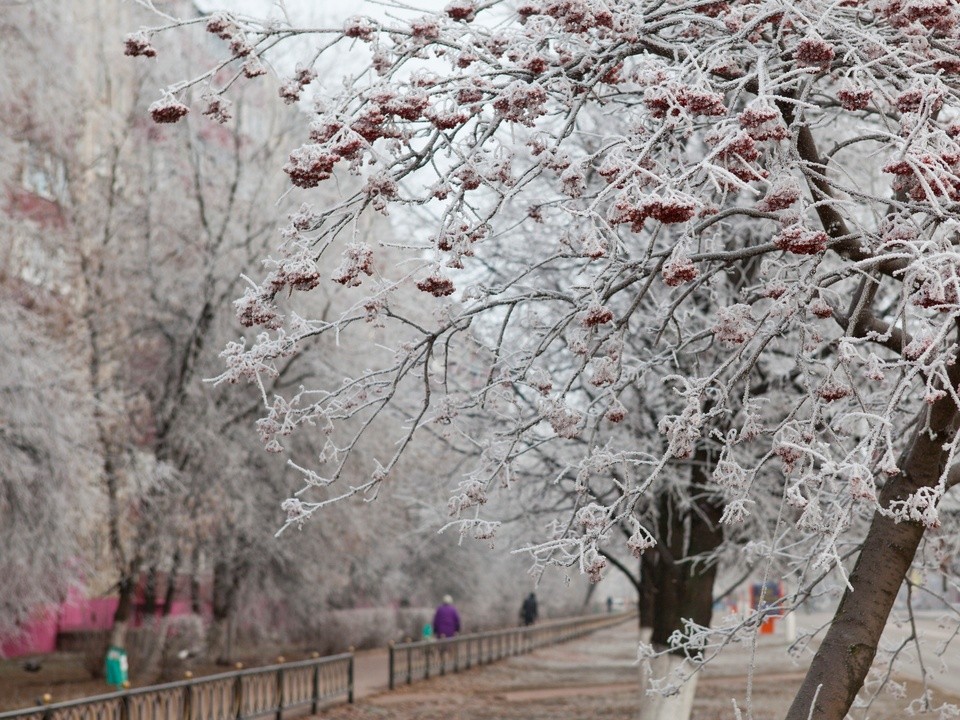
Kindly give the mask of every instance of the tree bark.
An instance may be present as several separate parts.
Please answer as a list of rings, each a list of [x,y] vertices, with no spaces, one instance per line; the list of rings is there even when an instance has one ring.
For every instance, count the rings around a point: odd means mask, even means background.
[[[208,638],[208,655],[215,658],[216,664],[229,664],[232,660],[232,620],[235,613],[239,591],[247,566],[243,561],[234,558],[232,562],[226,559],[220,559],[214,564],[213,591],[213,620]],[[238,541],[239,548],[245,547],[245,539],[241,537]]]
[[[190,593],[191,611],[197,615],[201,615],[203,610],[199,575],[200,571],[200,548],[198,543],[195,543],[191,551],[190,568]]]
[[[652,642],[655,646],[668,647],[671,634],[683,628],[685,619],[707,628],[712,620],[713,592],[717,569],[716,562],[705,560],[700,564],[697,558],[705,558],[723,542],[723,532],[719,522],[723,508],[706,490],[713,464],[709,449],[702,447],[696,451],[691,468],[690,501],[682,508],[675,496],[666,491],[660,498],[658,561],[653,569],[655,599],[653,603]]]
[[[723,542],[723,532],[719,522],[723,510],[705,489],[714,464],[709,449],[701,446],[695,453],[692,464],[688,500],[682,501],[673,493],[665,490],[658,499],[657,546],[641,555],[641,574],[639,591],[641,636],[646,641],[645,627],[650,627],[649,642],[658,650],[669,648],[671,636],[677,631],[683,631],[685,619],[707,627],[712,620],[713,591],[717,568],[707,557]],[[645,692],[641,698],[639,716],[644,720],[686,720],[690,717],[697,679],[695,675],[682,684],[677,694],[665,697],[657,693]],[[646,691],[652,677],[669,677],[683,664],[683,649],[652,658],[649,673],[641,669],[641,685]]]
[[[656,566],[655,583],[657,593],[653,616],[651,641],[655,647],[664,648],[669,647],[669,639],[675,630],[682,628],[680,609],[683,589],[681,561],[684,555],[685,518],[676,499],[670,491],[664,491],[659,499],[658,527],[659,543],[659,561]]]
[[[118,582],[118,604],[114,616],[110,642],[113,647],[126,648],[126,638],[132,614],[137,576],[135,568],[139,565],[139,559],[134,559],[128,567],[123,569],[121,577]]]
[[[162,616],[166,617],[171,614],[172,608],[176,595],[176,588],[181,562],[181,553],[178,547],[174,553],[172,560],[171,567],[168,577],[166,591],[165,590],[162,612]]]
[[[652,632],[656,610],[657,589],[656,584],[656,569],[658,558],[658,552],[656,548],[651,548],[643,553],[640,560],[640,579],[638,591],[639,619],[639,628]]]
[[[684,720],[690,717],[699,675],[695,675],[683,683],[676,694],[667,696],[657,693],[644,693],[640,698],[638,717],[642,720]],[[647,687],[651,678],[669,677],[680,669],[683,659],[673,654],[667,654],[651,659],[649,672],[641,670],[642,687]]]
[[[849,580],[853,589],[846,590],[835,614],[834,619],[786,716],[787,720],[843,720],[861,687],[874,659],[880,638],[903,580],[909,569],[925,530],[921,523],[909,521],[897,522],[877,512],[873,518],[864,544]],[[927,418],[930,424],[920,423],[900,473],[887,482],[879,496],[880,507],[889,508],[892,502],[904,500],[921,488],[935,486],[945,468],[946,454],[943,448],[954,432],[957,410],[949,395],[932,405]]]
[[[158,570],[156,564],[149,566],[144,585],[144,594],[143,617],[148,620],[156,615],[157,605],[157,578]]]

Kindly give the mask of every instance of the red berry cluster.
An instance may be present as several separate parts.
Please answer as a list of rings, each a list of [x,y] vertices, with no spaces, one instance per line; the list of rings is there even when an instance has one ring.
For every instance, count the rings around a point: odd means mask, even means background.
[[[698,278],[699,273],[698,269],[689,258],[676,258],[665,263],[662,269],[662,277],[665,284],[671,287],[675,287]]]
[[[238,321],[246,327],[263,326],[269,329],[276,329],[282,324],[282,320],[271,298],[262,295],[250,287],[242,297],[234,302]]]
[[[902,355],[905,359],[913,361],[918,360],[933,344],[932,338],[928,336],[923,336],[915,338],[904,347],[902,351]]]
[[[267,74],[267,70],[259,58],[254,56],[247,59],[247,60],[242,66],[242,71],[245,77],[250,79]]]
[[[449,130],[457,128],[461,126],[469,120],[470,116],[467,112],[462,110],[444,111],[432,110],[427,112],[427,117],[436,128],[440,130]]]
[[[206,24],[206,31],[219,37],[225,40],[230,40],[238,30],[238,28],[228,15],[221,13],[217,13],[210,16]]]
[[[615,401],[608,409],[605,414],[605,418],[612,423],[620,423],[626,418],[627,414],[626,408],[619,401]]]
[[[851,86],[847,86],[840,89],[837,93],[837,97],[844,109],[851,111],[861,110],[867,108],[873,96],[873,90],[865,88],[858,88]]]
[[[939,276],[924,279],[917,290],[911,294],[911,301],[914,305],[925,308],[935,309],[941,312],[947,312],[955,310],[960,302],[960,277],[958,277],[957,270],[951,266],[946,266],[939,271]]]
[[[594,327],[611,322],[614,318],[613,312],[607,307],[595,304],[588,307],[581,320],[581,324],[586,328]]]
[[[128,56],[156,57],[157,53],[150,41],[149,37],[145,32],[141,31],[126,36],[124,42],[124,54]]]
[[[775,282],[767,285],[760,290],[760,295],[769,299],[776,300],[784,296],[787,292],[787,288],[783,283]]]
[[[667,116],[677,117],[685,112],[692,116],[723,116],[728,112],[721,95],[712,92],[696,90],[687,86],[672,84],[667,86],[656,86],[648,88],[644,93],[643,101],[653,117],[658,118],[663,118]]]
[[[821,298],[817,298],[809,305],[810,312],[815,316],[819,318],[824,319],[832,317],[833,311],[830,305]]]
[[[207,99],[207,105],[202,114],[210,117],[218,123],[224,124],[230,120],[232,116],[229,109],[231,104],[229,100],[219,96],[212,96]]]
[[[922,87],[914,87],[902,93],[897,97],[896,104],[897,109],[903,112],[919,112],[923,109],[932,114],[940,110],[943,104],[943,97],[941,93],[934,92]]]
[[[447,278],[437,275],[432,275],[427,278],[416,283],[416,287],[420,290],[431,294],[437,297],[442,297],[451,295],[455,291],[455,287],[452,281]]]
[[[482,184],[482,178],[473,165],[464,165],[453,174],[459,180],[462,187],[465,191],[475,190]]]
[[[712,2],[714,3],[701,4],[694,8],[696,12],[710,17],[715,18],[730,10],[730,5],[726,2]]]
[[[445,7],[445,12],[451,19],[468,22],[474,19],[476,8],[475,3],[471,0],[454,0]]]
[[[352,243],[344,250],[342,263],[332,278],[334,282],[349,287],[355,287],[361,284],[360,274],[371,276],[373,272],[373,249],[365,243]]]
[[[793,205],[800,198],[801,194],[799,186],[794,181],[790,180],[785,182],[775,183],[768,190],[764,198],[756,204],[757,209],[764,212],[773,212],[785,209]]]
[[[292,104],[298,101],[304,88],[312,82],[317,76],[316,72],[312,69],[298,66],[294,76],[280,87],[279,91],[279,95],[286,104]]]
[[[604,3],[596,3],[585,0],[547,0],[543,2],[529,1],[521,4],[517,10],[519,16],[524,19],[537,15],[544,15],[556,19],[566,32],[577,33],[586,33],[600,29],[612,29],[614,25],[614,16]]]
[[[847,385],[833,381],[827,381],[817,391],[818,396],[827,402],[832,402],[849,396],[853,394],[853,390]]]
[[[714,338],[723,345],[730,346],[740,345],[748,341],[754,332],[754,324],[750,307],[743,304],[738,304],[718,310],[716,321],[712,328]]]
[[[924,153],[888,163],[882,171],[898,176],[891,185],[895,191],[906,193],[914,201],[929,201],[943,197],[955,202],[960,201],[960,152],[945,150],[939,154]]]
[[[958,23],[956,3],[952,0],[891,0],[879,4],[879,10],[892,25],[905,30],[924,31],[933,33],[935,37],[941,37],[955,35]],[[911,25],[919,26],[911,29]]]
[[[803,456],[801,450],[792,446],[780,444],[774,449],[774,453],[779,456],[783,464],[785,473],[789,473],[794,469],[795,465]]]
[[[389,123],[380,109],[375,107],[361,114],[349,127],[370,144],[378,139],[400,138],[401,134],[393,123]]]
[[[826,250],[829,237],[825,232],[811,230],[799,224],[795,224],[784,229],[774,239],[774,244],[781,250],[800,255],[812,255],[820,253]]]
[[[404,94],[400,94],[390,90],[379,90],[369,97],[371,104],[379,110],[383,116],[395,116],[401,119],[413,122],[421,119],[425,110],[429,105],[429,98],[424,94],[417,92],[412,92]]]
[[[440,34],[440,25],[436,20],[430,17],[424,17],[422,20],[411,23],[411,32],[413,37],[422,40],[434,40],[438,38]]]
[[[335,165],[342,157],[327,151],[321,146],[316,144],[308,144],[293,151],[283,169],[290,177],[294,185],[303,188],[315,187],[321,182],[331,176]]]
[[[744,182],[748,182],[764,179],[768,176],[768,171],[750,165],[760,157],[760,152],[754,139],[749,131],[741,130],[731,137],[723,131],[713,131],[707,134],[704,139],[707,144],[715,148],[711,161],[716,165],[722,167],[735,177]],[[732,190],[737,186],[730,183]]]
[[[741,127],[745,129],[752,139],[758,142],[783,140],[789,137],[789,132],[782,119],[780,111],[776,108],[763,102],[757,102],[751,104],[741,112],[738,118]]]
[[[457,91],[456,97],[456,101],[461,104],[480,103],[484,98],[484,92],[479,88],[473,87],[475,88],[462,88]]]
[[[181,103],[172,97],[169,96],[160,100],[156,101],[149,106],[149,111],[154,122],[159,123],[175,123],[189,113],[189,107]]]
[[[312,258],[301,254],[283,259],[275,270],[269,275],[264,284],[269,287],[271,293],[275,295],[286,287],[301,291],[308,291],[318,286],[320,282],[320,274]]]
[[[376,26],[371,23],[367,18],[357,17],[351,17],[345,21],[343,31],[345,37],[360,39],[366,41],[370,40],[376,30]]]
[[[493,107],[505,120],[529,126],[533,126],[535,119],[544,114],[544,105],[547,100],[547,95],[544,89],[538,86],[518,80],[507,86],[493,102]]]
[[[646,196],[638,200],[634,200],[624,193],[615,202],[611,208],[609,215],[610,221],[615,224],[623,224],[630,223],[632,231],[640,233],[647,218],[652,218],[664,224],[673,224],[685,222],[694,217],[696,213],[696,206],[693,200],[688,198],[674,197],[663,198],[654,196]]]
[[[821,38],[815,36],[805,38],[799,41],[794,49],[794,57],[798,66],[808,68],[814,68],[822,70],[828,70],[836,52],[833,47]]]

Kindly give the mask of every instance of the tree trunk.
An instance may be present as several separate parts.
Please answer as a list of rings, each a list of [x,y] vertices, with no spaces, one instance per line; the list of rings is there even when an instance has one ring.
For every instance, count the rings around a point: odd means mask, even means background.
[[[171,569],[168,576],[160,620],[155,626],[155,636],[151,651],[144,664],[144,673],[154,677],[159,670],[166,651],[168,640],[169,622],[173,604],[176,594],[176,585],[181,558],[179,547],[175,552],[172,560]]]
[[[829,629],[787,714],[787,720],[842,720],[849,710],[872,664],[880,638],[903,580],[909,569],[925,529],[920,523],[909,521],[896,522],[876,512],[850,579],[853,590],[846,590]],[[944,449],[958,415],[949,394],[932,406],[929,412],[929,430],[922,418],[901,472],[887,481],[880,495],[880,507],[888,508],[892,502],[906,499],[920,488],[936,486],[943,471],[946,455]]]
[[[581,612],[586,612],[588,608],[596,589],[597,585],[594,583],[589,583],[583,600],[581,608]]]
[[[719,522],[723,509],[705,489],[713,464],[709,451],[702,447],[695,454],[691,470],[690,500],[687,507],[681,507],[673,494],[666,492],[660,497],[658,560],[653,571],[655,599],[653,603],[652,642],[657,647],[669,647],[669,638],[676,630],[683,630],[685,619],[707,628],[712,621],[713,593],[718,566],[707,557],[723,542],[723,532]]]
[[[665,490],[659,498],[658,531],[658,561],[655,574],[656,598],[652,623],[651,643],[660,650],[669,647],[669,639],[675,630],[682,628],[680,611],[682,590],[681,567],[680,561],[684,558],[684,516],[676,500],[671,492]]]
[[[637,718],[641,720],[683,720],[690,717],[695,696],[698,675],[695,675],[680,686],[678,693],[668,696],[655,692],[646,692],[641,696]],[[641,670],[641,686],[646,688],[652,678],[670,678],[683,662],[683,658],[673,654],[665,654],[652,659],[650,663],[650,671]]]
[[[212,620],[208,635],[208,656],[212,658],[219,664],[227,664],[229,660],[226,651],[226,636],[228,627],[229,605],[229,565],[225,559],[218,559],[213,566],[212,593]]]
[[[199,544],[195,544],[191,551],[190,570],[190,593],[191,611],[197,615],[201,615],[203,610],[199,577],[200,569],[200,549]]]
[[[136,585],[137,575],[133,568],[139,562],[134,559],[129,568],[125,568],[121,578],[118,582],[118,604],[114,616],[110,642],[111,647],[126,648],[126,638],[132,614]]]
[[[641,630],[652,631],[656,609],[657,588],[656,583],[656,567],[658,559],[658,553],[656,548],[651,548],[643,553],[640,560],[640,578],[638,590],[639,624]]]
[[[644,628],[643,621],[644,617],[642,607],[643,587],[641,583],[642,577],[642,559],[636,575],[630,571],[628,567],[613,555],[601,549],[601,554],[609,561],[611,565],[622,573],[633,586],[637,593],[638,601],[640,627]],[[588,595],[584,603],[584,608],[586,608],[592,594],[589,590]],[[593,588],[596,586],[592,584],[588,587]],[[654,552],[652,550],[647,552]]]
[[[221,558],[214,564],[213,591],[213,620],[208,637],[208,655],[214,658],[217,664],[229,664],[232,660],[232,624],[241,582],[245,573],[246,567],[244,563],[238,561],[230,562]],[[244,544],[241,537],[240,546]]]
[[[162,612],[163,617],[167,617],[171,614],[172,608],[176,595],[176,588],[181,562],[181,553],[178,547],[173,555],[170,572],[168,576],[167,586],[164,597]]]
[[[688,511],[689,521],[689,534],[685,557],[694,558],[693,562],[684,564],[680,616],[691,619],[699,625],[709,628],[712,618],[714,595],[714,588],[718,567],[717,563],[708,556],[723,543],[723,531],[720,522],[723,510],[722,505],[705,490],[714,464],[708,450],[697,453],[692,471],[691,495],[693,507]]]
[[[158,570],[155,564],[148,569],[144,585],[144,598],[143,615],[147,622],[156,615],[157,605],[157,578]]]
[[[675,494],[666,491],[659,497],[658,542],[654,552],[648,551],[641,558],[641,627],[648,621],[651,627],[650,642],[658,652],[669,648],[671,636],[676,632],[685,630],[684,622],[688,620],[708,628],[712,620],[713,596],[717,567],[709,556],[723,542],[723,532],[719,522],[723,509],[705,489],[713,467],[712,456],[706,447],[696,450],[691,468],[690,497],[682,504]],[[685,720],[690,717],[697,679],[696,675],[681,685],[677,694],[665,697],[657,693],[646,692],[641,701],[639,718],[643,720]],[[684,651],[678,647],[676,653],[667,653],[651,660],[650,675],[641,677],[644,688],[648,688],[651,678],[669,678],[684,661]]]

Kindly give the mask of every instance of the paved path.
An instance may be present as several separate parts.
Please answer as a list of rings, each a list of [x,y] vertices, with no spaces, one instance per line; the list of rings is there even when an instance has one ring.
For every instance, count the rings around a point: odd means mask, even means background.
[[[356,652],[354,661],[355,669],[355,695],[356,699],[362,699],[388,690],[388,677],[389,669],[388,650],[383,648]]]
[[[640,697],[639,670],[635,662],[639,635],[634,625],[630,622],[596,632],[584,638],[453,675],[432,679],[387,692],[387,652],[381,649],[357,654],[357,705],[332,707],[320,715],[324,720],[602,720],[636,720]],[[755,720],[780,720],[800,683],[812,657],[813,647],[791,658],[783,635],[759,636],[755,651],[747,641],[733,645],[702,671],[693,712],[694,720],[731,720],[734,699],[745,715],[749,706]],[[902,720],[904,702],[885,693],[869,711],[870,720]],[[937,702],[959,702],[954,687],[960,688],[960,674],[946,672],[937,678]],[[952,629],[941,629],[931,616],[920,619],[928,649],[951,634]],[[810,628],[829,618],[800,615],[798,626]],[[890,627],[883,641],[892,643],[905,628]],[[755,667],[749,701],[746,693],[751,656]],[[916,697],[922,689],[916,682],[908,682],[907,697]],[[960,638],[947,654],[960,655]]]
[[[372,651],[357,659],[358,704],[334,707],[321,714],[321,718],[340,720],[390,719],[395,720],[556,720],[588,717],[592,720],[632,718],[639,698],[638,668],[635,662],[639,635],[634,623],[628,621],[615,627],[601,630],[583,638],[459,673],[403,686],[392,692],[376,692],[378,684],[374,674],[382,662],[380,689],[385,691],[386,651]],[[368,680],[360,679],[369,672]]]

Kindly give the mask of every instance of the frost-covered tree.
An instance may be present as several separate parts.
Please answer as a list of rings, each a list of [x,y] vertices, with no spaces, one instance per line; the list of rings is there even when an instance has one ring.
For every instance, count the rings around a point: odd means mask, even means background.
[[[61,297],[47,295],[25,284],[6,280],[0,284],[0,332],[7,348],[0,358],[0,542],[4,548],[0,571],[7,580],[0,592],[0,639],[17,635],[25,623],[53,610],[65,597],[72,583],[80,581],[89,570],[90,553],[84,542],[91,530],[89,519],[99,497],[92,479],[96,460],[90,448],[89,424],[92,410],[81,366],[70,360],[70,343],[59,336],[66,318]]]
[[[258,105],[256,87],[214,117],[204,117],[173,133],[158,132],[143,116],[149,104],[142,91],[175,74],[179,57],[139,67],[123,62],[123,47],[115,35],[140,10],[120,2],[54,3],[38,0],[11,7],[2,27],[7,47],[21,59],[25,72],[5,75],[0,86],[4,121],[13,131],[3,136],[3,183],[10,200],[5,204],[4,287],[12,292],[21,286],[40,296],[56,296],[64,317],[54,340],[63,344],[65,386],[76,363],[86,372],[76,391],[88,397],[86,422],[77,423],[77,433],[87,433],[87,450],[100,469],[59,484],[63,502],[85,507],[79,483],[100,484],[105,501],[82,527],[89,547],[100,546],[98,532],[109,551],[84,567],[95,592],[103,591],[104,560],[110,558],[119,599],[113,643],[122,645],[138,578],[145,571],[148,585],[160,569],[168,574],[167,588],[153,588],[158,596],[169,596],[187,557],[194,556],[197,484],[205,481],[204,449],[194,442],[199,427],[227,423],[223,417],[210,418],[211,400],[199,390],[205,376],[215,371],[216,356],[226,337],[216,335],[229,313],[221,310],[243,285],[236,269],[262,255],[285,209],[251,202],[263,194],[280,195],[277,153],[287,141],[289,109],[270,107],[246,114],[246,107]],[[24,408],[42,402],[69,410],[54,384],[31,400],[27,383],[22,386]],[[25,353],[23,361],[43,373],[50,350],[38,340],[35,353]],[[51,37],[56,47],[75,62],[47,63]],[[198,61],[204,58],[203,47],[184,50]]]
[[[269,450],[282,451],[289,432],[319,430],[322,465],[303,468],[305,491],[284,503],[291,523],[300,523],[337,498],[376,493],[419,434],[434,431],[476,451],[450,501],[453,524],[485,539],[497,529],[483,507],[495,487],[511,488],[546,454],[577,479],[580,500],[558,513],[548,535],[530,549],[539,563],[577,564],[593,578],[605,570],[601,548],[621,522],[631,524],[630,550],[666,549],[646,512],[662,498],[690,501],[677,487],[678,467],[700,472],[711,497],[723,500],[711,527],[763,520],[793,525],[808,538],[807,564],[840,572],[848,589],[787,717],[843,718],[864,683],[887,617],[923,537],[942,527],[938,504],[955,482],[959,396],[957,202],[960,197],[960,14],[947,0],[652,2],[581,0],[453,1],[441,12],[386,21],[358,17],[329,30],[216,13],[202,23],[225,43],[222,62],[194,79],[176,84],[153,107],[154,120],[171,123],[189,112],[185,93],[200,85],[213,99],[230,95],[237,82],[260,73],[275,46],[307,35],[317,41],[280,92],[291,103],[314,91],[317,64],[341,47],[368,54],[368,69],[317,90],[304,140],[284,167],[293,185],[309,189],[354,173],[336,203],[322,203],[298,216],[260,282],[237,302],[241,322],[264,328],[255,345],[228,347],[223,380],[261,382],[322,334],[370,344],[366,326],[383,325],[392,350],[337,385],[263,397],[267,412],[259,426]],[[407,418],[393,452],[379,459],[363,483],[342,476],[375,417],[395,409]],[[311,318],[289,311],[288,298],[324,285],[317,263],[339,252],[343,263],[330,277],[354,302],[338,317]],[[357,232],[356,221],[371,210],[410,216],[402,264],[376,265],[384,244]],[[127,37],[130,55],[152,55],[160,32],[186,23],[172,21]],[[433,315],[397,309],[393,298],[414,285]],[[865,525],[858,560],[847,576],[841,549]],[[624,434],[622,423],[647,413],[647,433]],[[775,533],[768,554],[786,556]]]

